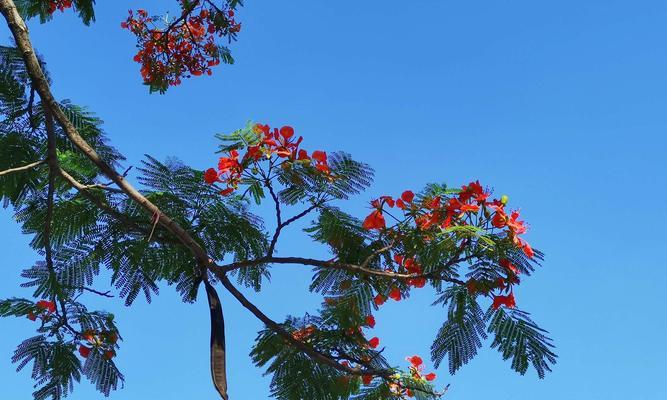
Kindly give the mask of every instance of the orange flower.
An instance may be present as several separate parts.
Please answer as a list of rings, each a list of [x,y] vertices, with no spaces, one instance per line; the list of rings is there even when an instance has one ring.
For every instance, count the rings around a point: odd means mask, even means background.
[[[371,214],[367,216],[363,223],[363,229],[370,230],[375,229],[380,230],[386,228],[385,220],[380,210],[374,210]]]

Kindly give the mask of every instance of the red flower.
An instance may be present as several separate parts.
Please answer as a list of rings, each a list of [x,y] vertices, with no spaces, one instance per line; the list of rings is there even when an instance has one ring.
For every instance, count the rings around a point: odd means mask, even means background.
[[[362,379],[364,385],[369,385],[373,379],[373,376],[371,375],[364,375],[363,374]]]
[[[282,126],[284,127],[280,128],[280,135],[286,140],[287,140],[294,135],[294,129],[290,126]]]
[[[408,279],[407,282],[410,285],[416,288],[422,288],[424,287],[426,283],[426,279],[422,277],[423,278],[416,278]]]
[[[387,204],[390,208],[393,208],[395,204],[394,200],[389,196],[382,196],[381,195],[380,200]]]
[[[478,205],[464,204],[460,207],[461,212],[478,212],[480,207]]]
[[[386,297],[380,294],[379,294],[375,296],[374,300],[374,304],[377,306],[379,306],[385,303],[386,299]]]
[[[109,350],[104,353],[104,357],[106,360],[110,360],[116,355],[114,350]]]
[[[32,321],[34,321],[38,318],[37,317],[33,312],[29,312],[27,315],[27,318]]]
[[[54,302],[51,301],[41,300],[36,303],[36,305],[38,308],[46,310],[50,313],[52,313],[56,311],[56,307]]]
[[[327,162],[327,156],[326,152],[318,150],[314,150],[316,151],[313,151],[312,156],[313,159],[320,163],[326,164]]]
[[[500,259],[499,264],[507,270],[510,271],[515,274],[518,275],[520,272],[517,267],[513,264],[507,259],[503,258],[504,259]]]
[[[365,317],[366,325],[370,327],[370,328],[374,328],[374,327],[376,323],[375,319],[373,315],[369,315]]]
[[[516,306],[515,299],[513,293],[510,293],[510,294],[506,296],[500,295],[494,297],[492,308],[497,309],[503,305],[508,308],[513,308]]]
[[[485,192],[479,182],[480,181],[475,181],[466,186],[466,185],[463,186],[459,196],[460,201],[466,202],[473,198],[479,203],[483,202],[488,198],[489,194]]]
[[[374,337],[368,341],[368,343],[369,347],[373,348],[373,349],[378,347],[380,342],[379,338],[375,337]]]
[[[395,254],[393,257],[394,260],[397,264],[402,265],[404,260],[404,256],[399,254]]]
[[[427,374],[423,377],[428,381],[432,381],[436,379],[436,374],[434,373],[430,373],[428,374]]]
[[[513,211],[509,219],[506,224],[513,233],[517,235],[523,234],[527,231],[527,227],[523,221],[518,220],[519,215],[519,211]]]
[[[410,203],[413,201],[414,197],[414,193],[412,191],[406,190],[408,191],[404,191],[401,195],[401,199],[406,202],[409,203]]]
[[[417,368],[423,364],[423,362],[422,358],[417,355],[410,357],[408,357],[405,359],[411,363],[413,367]]]
[[[368,216],[367,216],[363,223],[363,228],[367,230],[377,229],[380,230],[385,228],[386,226],[385,220],[380,210],[375,210]]]
[[[91,349],[91,348],[81,345],[80,345],[78,350],[80,355],[84,358],[86,358],[90,355]]]
[[[396,301],[400,301],[401,299],[401,294],[400,290],[396,287],[393,287],[390,292],[389,295],[389,297]]]
[[[204,172],[204,180],[210,185],[211,185],[219,180],[218,178],[218,174],[216,170],[212,168],[210,168]]]
[[[232,187],[228,187],[220,192],[221,195],[226,196],[227,196],[232,193],[235,189]]]
[[[507,224],[507,217],[503,210],[502,209],[498,209],[495,214],[492,220],[492,225],[497,228],[502,228],[506,226]]]
[[[530,258],[533,258],[535,254],[532,248],[527,242],[523,241],[522,244],[523,244],[522,249],[526,256]]]
[[[327,154],[323,151],[317,150],[313,152],[311,157],[316,161],[316,163],[315,167],[320,171],[326,174],[329,174],[330,172],[327,161]]]
[[[396,200],[396,206],[400,209],[405,209],[406,207],[406,205],[403,200],[399,198],[399,199]]]
[[[423,272],[422,271],[421,266],[414,261],[415,260],[411,258],[406,260],[404,265],[406,269],[409,273],[415,274],[419,274]]]

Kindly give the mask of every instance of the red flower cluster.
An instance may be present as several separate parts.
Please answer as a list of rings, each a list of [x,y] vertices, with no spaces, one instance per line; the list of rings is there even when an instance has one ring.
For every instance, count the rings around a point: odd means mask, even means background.
[[[413,222],[416,229],[422,234],[425,241],[432,240],[439,233],[450,227],[473,224],[490,230],[501,229],[527,257],[533,258],[535,254],[530,245],[519,237],[527,231],[526,223],[520,220],[518,211],[507,212],[505,208],[508,200],[507,196],[503,196],[499,199],[489,200],[490,192],[485,190],[479,182],[475,181],[461,187],[457,194],[452,197],[438,196],[424,198],[420,201],[416,201],[413,191],[405,191],[396,199],[389,196],[382,196],[371,202],[372,210],[363,223],[363,228],[370,230],[378,230],[399,239],[402,235],[401,230]],[[512,309],[516,304],[511,285],[520,283],[519,276],[520,270],[507,259],[501,258],[498,263],[506,271],[506,277],[500,277],[494,281],[470,279],[467,283],[468,291],[472,294],[479,292],[488,295],[494,290],[505,291],[506,295],[494,295],[493,308],[504,306]],[[398,267],[397,272],[405,272],[416,275],[422,274],[422,268],[413,258],[402,254],[395,254],[393,258]],[[394,227],[387,227],[384,215],[385,207],[403,210],[404,220],[398,220]],[[399,288],[392,287],[388,294],[377,294],[373,302],[378,307],[386,302],[387,296],[397,301],[403,299]],[[406,281],[410,286],[419,288],[425,286],[426,280],[423,276]]]
[[[419,275],[423,273],[421,266],[411,257],[407,258],[404,256],[399,254],[395,254],[393,258],[399,267],[399,272],[403,272],[403,268],[407,273]],[[426,279],[422,277],[407,279],[408,286],[409,285],[416,288],[423,288],[426,283]]]
[[[258,135],[258,142],[247,147],[247,151],[241,158],[237,150],[230,150],[227,156],[220,158],[217,170],[212,168],[205,171],[204,176],[205,181],[210,184],[220,182],[226,184],[227,188],[221,191],[221,195],[228,195],[237,189],[245,173],[249,179],[255,174],[257,163],[263,160],[269,160],[274,156],[278,159],[282,159],[282,168],[289,168],[292,163],[299,163],[305,165],[311,165],[315,170],[333,180],[328,163],[326,152],[319,150],[313,151],[310,157],[306,150],[298,148],[304,138],[300,136],[295,140],[293,127],[289,126],[271,129],[268,125],[256,124],[253,128],[254,133]]]
[[[141,72],[144,82],[157,90],[164,91],[170,86],[180,85],[182,77],[199,76],[203,74],[212,75],[211,67],[218,65],[222,60],[228,62],[229,56],[216,45],[216,38],[225,36],[232,40],[241,29],[241,24],[234,21],[234,11],[227,6],[206,8],[205,2],[195,1],[187,5],[181,0],[182,16],[163,28],[155,25],[156,18],[150,17],[144,9],[136,10],[136,15],[130,9],[128,18],[120,24],[122,28],[130,30],[137,38],[139,51],[134,57],[135,61],[142,64]]]
[[[389,196],[383,196],[378,199],[371,201],[371,205],[375,210],[368,216],[366,218],[363,223],[363,227],[368,230],[375,230],[373,229],[381,230],[386,228],[386,224],[382,212],[383,207],[385,204],[392,208],[396,206],[401,209],[406,209],[412,202],[414,198],[414,193],[411,191],[406,191],[402,193],[401,197],[395,200]]]
[[[72,7],[72,0],[49,0],[48,9],[49,14],[53,14],[56,10],[61,10],[59,11],[64,12],[64,10]]]
[[[465,217],[470,214],[493,211],[491,222],[493,227],[506,230],[507,234],[514,242],[530,258],[534,257],[534,253],[530,245],[518,237],[527,231],[527,227],[524,222],[519,220],[519,212],[515,210],[508,216],[504,208],[508,198],[504,196],[499,200],[488,201],[490,192],[484,190],[478,181],[463,186],[456,197],[444,199],[440,196],[424,199],[420,204],[414,203],[414,194],[410,191],[403,192],[401,196],[395,200],[389,196],[383,196],[371,202],[373,210],[366,218],[363,223],[363,227],[368,230],[383,230],[387,228],[383,213],[384,206],[391,208],[396,207],[404,211],[406,218],[414,218],[415,226],[424,231],[436,228],[444,229],[456,225],[467,225]]]
[[[90,353],[93,349],[97,349],[102,352],[104,359],[111,360],[116,355],[114,347],[118,340],[118,335],[114,332],[104,331],[98,332],[91,330],[87,330],[82,333],[81,338],[87,342],[88,346],[80,343],[78,350],[80,355],[84,358],[89,357]]]
[[[424,367],[422,358],[416,355],[411,357],[406,357],[406,361],[410,362],[410,373],[414,379],[420,379],[428,381],[432,381],[436,379],[436,374],[434,373],[423,374]]]
[[[56,306],[54,302],[45,300],[41,300],[36,303],[36,310],[32,311],[27,314],[27,318],[32,321],[34,321],[39,318],[46,321],[51,318],[51,314],[55,313],[56,309]]]
[[[512,292],[510,292],[509,295],[498,295],[494,296],[492,307],[497,310],[501,305],[506,307],[509,308],[513,308],[517,305],[516,304],[514,296]]]

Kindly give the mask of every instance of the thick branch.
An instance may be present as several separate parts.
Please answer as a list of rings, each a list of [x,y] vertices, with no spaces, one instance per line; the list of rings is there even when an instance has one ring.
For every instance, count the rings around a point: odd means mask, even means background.
[[[0,11],[5,18],[15,40],[17,46],[21,53],[33,86],[40,96],[44,105],[51,111],[54,117],[72,143],[82,152],[110,179],[127,195],[151,214],[158,216],[158,222],[178,238],[180,242],[194,254],[200,265],[209,265],[209,259],[204,249],[179,225],[165,214],[128,182],[104,160],[100,156],[81,136],[76,128],[60,108],[51,92],[49,84],[45,77],[35,53],[28,34],[28,29],[16,8],[13,0],[0,0]]]
[[[33,168],[39,166],[46,164],[48,162],[45,160],[41,160],[23,166],[9,169],[2,171],[0,171],[0,177],[11,174],[17,172],[25,171]]]

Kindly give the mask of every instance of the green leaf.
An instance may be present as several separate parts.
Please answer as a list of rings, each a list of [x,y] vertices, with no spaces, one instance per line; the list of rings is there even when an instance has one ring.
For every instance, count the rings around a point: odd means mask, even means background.
[[[491,348],[497,348],[504,360],[511,359],[511,368],[522,375],[526,373],[528,366],[532,365],[540,378],[544,378],[546,372],[551,372],[551,365],[556,363],[557,356],[553,351],[552,339],[547,336],[548,332],[536,325],[530,318],[528,313],[515,309],[500,308],[496,310],[490,308],[486,314],[486,319],[490,321],[488,328],[489,333],[495,335]]]

